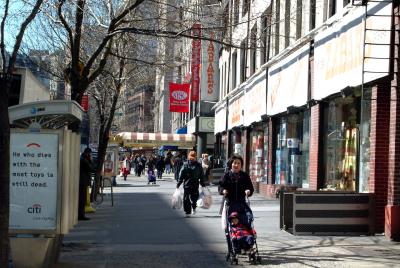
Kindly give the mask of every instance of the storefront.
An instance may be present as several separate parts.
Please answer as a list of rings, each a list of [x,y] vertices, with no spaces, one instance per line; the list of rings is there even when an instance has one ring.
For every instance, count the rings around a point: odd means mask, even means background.
[[[248,135],[246,149],[248,153],[247,158],[248,165],[247,165],[249,174],[254,182],[267,182],[268,160],[268,127],[265,121],[262,120],[262,115],[266,114],[266,70],[260,71],[251,78],[245,88],[245,104],[243,108],[244,112],[244,126],[247,127]]]
[[[309,94],[308,85],[308,76],[309,44],[305,44],[295,52],[291,54],[273,66],[268,70],[268,84],[267,115],[272,117],[273,127],[270,138],[272,139],[272,158],[271,158],[273,169],[270,173],[272,184],[294,188],[309,188],[309,156],[310,124],[310,113],[306,105]]]
[[[228,158],[233,154],[235,154],[243,156],[245,146],[246,145],[242,143],[245,142],[245,139],[242,139],[243,130],[239,127],[243,126],[244,112],[243,114],[244,98],[244,92],[240,92],[236,97],[235,95],[229,103],[228,114],[228,125],[229,133]]]

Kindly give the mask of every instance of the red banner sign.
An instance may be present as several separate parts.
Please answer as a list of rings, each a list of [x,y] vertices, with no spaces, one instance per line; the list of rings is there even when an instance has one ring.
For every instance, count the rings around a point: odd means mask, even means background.
[[[192,73],[191,88],[191,101],[199,102],[200,84],[200,63],[201,57],[201,39],[193,39],[192,42],[192,64],[191,69]],[[192,36],[195,37],[201,37],[201,24],[195,23],[192,28]]]
[[[81,103],[81,107],[82,107],[84,111],[88,111],[88,96],[89,95],[85,94],[82,96]]]
[[[170,92],[169,103],[169,111],[174,112],[186,113],[189,112],[189,94],[190,84],[183,84],[169,83]]]

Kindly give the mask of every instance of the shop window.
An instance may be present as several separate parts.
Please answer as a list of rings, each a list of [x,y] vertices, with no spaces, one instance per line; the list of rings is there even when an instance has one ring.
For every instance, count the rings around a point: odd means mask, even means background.
[[[359,184],[358,188],[359,192],[369,192],[370,165],[370,140],[371,118],[371,90],[366,90],[364,94],[365,100],[361,100],[361,109],[360,128],[359,126],[360,134],[360,143],[359,172]]]
[[[309,188],[309,158],[310,136],[310,110],[304,112],[303,123],[303,129],[302,127],[303,132],[301,146],[301,165],[302,171],[301,169],[302,179],[302,188]]]
[[[276,158],[275,167],[275,180],[276,184],[284,184],[302,187],[304,172],[306,169],[303,155],[302,149],[303,137],[304,113],[297,113],[299,114],[294,114],[281,118],[279,123],[276,144],[276,149],[275,154]]]
[[[251,131],[250,138],[250,153],[249,158],[250,160],[249,171],[251,178],[255,178],[258,181],[266,181],[266,176],[264,166],[264,159],[266,155],[264,151],[264,132],[262,127],[256,127]]]
[[[328,190],[336,190],[355,191],[356,184],[357,164],[358,141],[359,133],[357,125],[359,121],[358,119],[359,103],[358,99],[353,97],[347,97],[345,98],[339,98],[332,100],[324,107],[323,128],[323,133],[324,143],[323,150],[325,173],[323,187]]]
[[[268,126],[265,126],[264,129],[263,133],[264,133],[263,153],[263,161],[264,159],[263,166],[264,169],[262,181],[269,183],[268,181],[268,177],[269,159],[269,145]]]

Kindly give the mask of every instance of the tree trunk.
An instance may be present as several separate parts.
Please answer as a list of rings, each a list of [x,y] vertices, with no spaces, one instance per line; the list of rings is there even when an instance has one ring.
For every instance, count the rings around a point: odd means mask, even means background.
[[[9,249],[9,204],[10,170],[10,130],[8,108],[8,96],[10,81],[0,78],[0,142],[0,267],[8,267]]]

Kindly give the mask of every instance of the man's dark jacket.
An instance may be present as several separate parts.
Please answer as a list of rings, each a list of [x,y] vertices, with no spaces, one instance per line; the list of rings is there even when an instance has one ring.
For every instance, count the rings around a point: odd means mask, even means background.
[[[191,188],[196,189],[198,189],[199,185],[199,184],[204,187],[205,186],[204,181],[203,169],[202,168],[200,164],[196,161],[188,161],[183,164],[183,165],[180,171],[177,185],[177,189],[183,183],[185,189]]]
[[[83,186],[90,186],[91,182],[91,173],[93,170],[93,166],[91,161],[87,159],[82,156],[80,160],[80,185]]]

